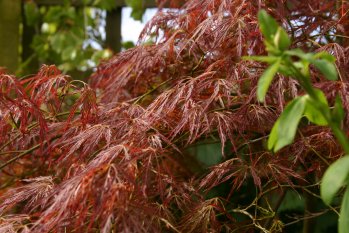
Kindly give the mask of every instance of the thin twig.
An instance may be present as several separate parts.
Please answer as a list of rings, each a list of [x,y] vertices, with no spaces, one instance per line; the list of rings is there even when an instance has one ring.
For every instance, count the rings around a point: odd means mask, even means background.
[[[4,163],[5,164],[0,165],[0,171],[5,167],[10,164],[26,155],[32,152],[38,148],[39,148],[41,144],[38,144],[25,151],[16,156]]]
[[[155,87],[148,91],[142,95],[136,98],[134,102],[133,103],[134,105],[138,103],[140,101],[146,96],[149,95],[155,91],[162,86],[166,84],[172,80],[174,79],[172,78],[169,79],[161,83]]]

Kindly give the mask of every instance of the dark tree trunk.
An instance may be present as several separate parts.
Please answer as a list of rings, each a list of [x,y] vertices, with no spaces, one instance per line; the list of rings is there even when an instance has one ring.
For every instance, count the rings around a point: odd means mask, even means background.
[[[121,50],[121,39],[122,41],[121,34],[121,25],[122,9],[121,7],[117,7],[117,8],[107,12],[106,25],[106,46],[112,50],[114,52],[120,52]]]

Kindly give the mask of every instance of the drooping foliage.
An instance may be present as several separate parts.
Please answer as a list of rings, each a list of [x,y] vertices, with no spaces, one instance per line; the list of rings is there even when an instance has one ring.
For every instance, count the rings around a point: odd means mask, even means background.
[[[0,161],[1,177],[0,232],[246,232],[282,232],[301,222],[306,230],[316,226],[309,223],[330,212],[335,214],[337,209],[313,204],[321,203],[318,194],[318,181],[327,167],[344,153],[328,128],[314,125],[303,119],[293,144],[274,154],[267,149],[266,141],[273,125],[286,104],[302,92],[297,81],[279,76],[272,83],[262,105],[256,98],[257,83],[266,66],[262,63],[243,60],[242,56],[266,54],[257,20],[257,11],[267,9],[287,30],[293,41],[292,47],[309,51],[327,51],[337,58],[336,64],[340,77],[338,81],[328,81],[315,69],[311,70],[312,82],[334,103],[337,92],[341,96],[345,110],[349,110],[348,88],[349,54],[347,31],[349,23],[347,15],[349,7],[345,1],[315,0],[264,1],[230,0],[189,0],[179,9],[161,10],[147,25],[140,36],[139,45],[121,53],[100,65],[90,79],[89,84],[69,79],[53,66],[45,66],[33,77],[17,78],[5,73],[0,74]],[[286,216],[280,211],[293,192],[306,201],[302,215]],[[208,168],[200,160],[200,146],[205,145],[209,148],[212,143],[219,143],[220,148],[207,156],[219,158],[214,166]],[[348,129],[349,118],[346,113],[343,128]]]

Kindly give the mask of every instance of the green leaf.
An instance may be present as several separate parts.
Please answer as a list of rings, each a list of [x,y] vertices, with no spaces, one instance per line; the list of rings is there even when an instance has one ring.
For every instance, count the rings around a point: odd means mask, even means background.
[[[274,38],[274,43],[278,49],[279,48],[282,52],[283,51],[287,49],[288,49],[291,44],[291,41],[287,33],[283,28],[279,27],[278,28],[276,34]]]
[[[292,76],[294,75],[294,71],[289,68],[288,66],[284,65],[281,64],[278,71],[279,73],[285,76]]]
[[[218,164],[222,161],[223,156],[222,151],[222,145],[219,143],[215,143],[207,144],[203,143],[203,144],[194,145],[186,150],[186,152],[193,157],[197,159],[198,162],[206,167],[208,166],[212,166]],[[211,156],[214,155],[216,156]]]
[[[278,25],[274,18],[269,15],[265,10],[260,10],[258,14],[258,20],[260,29],[262,33],[266,40],[267,40],[270,42],[272,42],[272,40],[276,33],[278,28]]]
[[[341,233],[349,233],[349,189],[347,188],[346,188],[341,205],[341,207],[339,219],[338,226],[338,232]]]
[[[143,1],[139,0],[125,0],[125,2],[128,6],[132,8],[131,17],[136,20],[142,21],[142,17],[145,11],[144,7],[143,6]]]
[[[322,179],[322,182],[320,188],[320,192],[322,199],[325,203],[329,205],[332,201],[335,195],[339,190],[342,186],[346,184],[349,172],[349,156],[347,155],[339,159],[329,166],[329,167],[326,171]]]
[[[29,1],[31,2],[26,2],[24,5],[25,18],[26,18],[27,23],[29,26],[33,26],[39,21],[40,17],[40,13],[35,2]]]
[[[311,101],[307,101],[307,102],[304,115],[306,116],[309,121],[317,125],[324,126],[328,125],[328,123],[327,121],[321,113],[316,107],[315,108],[313,104]]]
[[[111,57],[112,55],[112,51],[108,50],[109,49],[105,49],[103,50],[99,50],[95,51],[91,57],[91,60],[97,65],[99,64],[102,59],[106,59]]]
[[[264,102],[265,96],[271,83],[273,78],[277,72],[279,68],[281,60],[279,58],[277,61],[266,69],[260,78],[258,82],[257,89],[257,97],[260,102]]]
[[[337,80],[338,76],[337,71],[335,65],[327,60],[321,59],[322,60],[316,59],[318,60],[312,60],[312,62],[319,71],[329,80]]]
[[[324,126],[328,125],[328,123],[326,119],[323,115],[321,111],[319,111],[319,105],[313,99],[308,96],[308,97],[306,100],[306,106],[304,111],[304,115],[308,118],[309,121],[317,125]],[[328,103],[326,98],[324,94],[321,90],[315,89],[315,92],[317,96],[320,101],[318,102],[322,103],[323,108],[324,107],[326,106],[327,107],[322,109],[328,109]]]
[[[320,52],[314,55],[314,58],[317,59],[323,59],[328,61],[332,63],[334,63],[336,61],[335,57],[324,51]]]
[[[299,122],[303,115],[306,103],[307,96],[303,96],[295,99],[290,102],[286,107],[277,121],[274,125],[268,140],[268,149],[276,152],[285,146],[290,144],[293,142],[297,129]]]
[[[332,112],[332,116],[334,121],[340,126],[345,116],[345,112],[343,108],[341,97],[338,94],[336,97],[334,108]]]
[[[302,49],[296,48],[298,49],[294,49],[285,51],[285,54],[292,56],[294,56],[298,57],[303,60],[310,62],[314,59],[314,54],[312,53],[306,53],[301,50]]]
[[[57,33],[53,35],[52,36],[50,42],[51,45],[54,51],[58,52],[56,53],[60,53],[66,48],[66,44],[67,42],[66,37],[64,33]]]
[[[76,57],[77,52],[76,48],[72,47],[73,46],[69,46],[67,47],[62,50],[61,57],[63,61],[65,61],[74,60]]]
[[[122,47],[127,50],[128,49],[135,47],[135,45],[133,41],[126,41],[122,43]]]
[[[116,6],[116,1],[114,0],[95,0],[94,3],[94,5],[102,9],[109,11],[115,8]]]
[[[279,126],[280,122],[280,118],[278,118],[276,122],[274,124],[268,139],[268,149],[270,150],[274,149],[273,148],[276,144],[279,138],[278,131]]]
[[[243,59],[246,60],[252,60],[260,62],[270,63],[268,64],[275,63],[279,58],[280,57],[272,56],[244,56]]]

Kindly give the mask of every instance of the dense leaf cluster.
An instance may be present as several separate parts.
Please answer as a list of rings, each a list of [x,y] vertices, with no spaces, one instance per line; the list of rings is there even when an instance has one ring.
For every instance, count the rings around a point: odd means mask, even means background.
[[[24,10],[23,19],[26,23],[27,30],[31,30],[33,34],[33,39],[29,41],[29,46],[34,51],[29,57],[23,60],[19,72],[23,73],[23,71],[36,69],[38,67],[28,67],[37,63],[43,63],[58,64],[59,69],[65,72],[74,70],[85,71],[91,69],[103,59],[109,58],[112,53],[111,48],[106,48],[104,35],[100,30],[101,25],[106,16],[104,10],[113,10],[116,6],[116,1],[112,0],[83,0],[80,7],[74,7],[74,1],[62,1],[62,5],[50,6],[41,6],[32,1],[24,1],[23,6]]]
[[[139,46],[123,52],[100,65],[87,84],[80,81],[72,81],[53,66],[45,66],[33,77],[17,78],[5,73],[0,73],[0,191],[2,195],[0,207],[0,232],[254,232],[287,232],[301,222],[305,231],[318,226],[309,222],[326,214],[336,214],[336,208],[322,206],[317,183],[325,169],[344,153],[330,130],[323,126],[317,126],[302,118],[293,144],[273,153],[268,150],[267,138],[276,120],[288,102],[297,96],[303,94],[298,81],[279,74],[270,84],[268,91],[262,90],[265,102],[261,104],[256,96],[258,81],[266,67],[264,63],[243,60],[242,56],[267,54],[257,21],[257,12],[264,8],[282,24],[293,40],[286,45],[310,52],[326,51],[335,57],[339,80],[328,82],[318,70],[311,66],[309,71],[312,83],[324,92],[332,107],[338,93],[341,97],[345,112],[349,110],[348,88],[349,52],[346,31],[348,27],[348,3],[329,0],[250,1],[244,0],[189,0],[178,10],[160,11],[147,25],[141,35]],[[208,156],[221,158],[215,166],[208,168],[199,161],[201,144],[219,143],[221,148]],[[306,202],[300,214],[285,202],[295,193]],[[349,118],[346,113],[342,126],[345,130],[349,125]],[[291,217],[281,211],[291,211]]]

